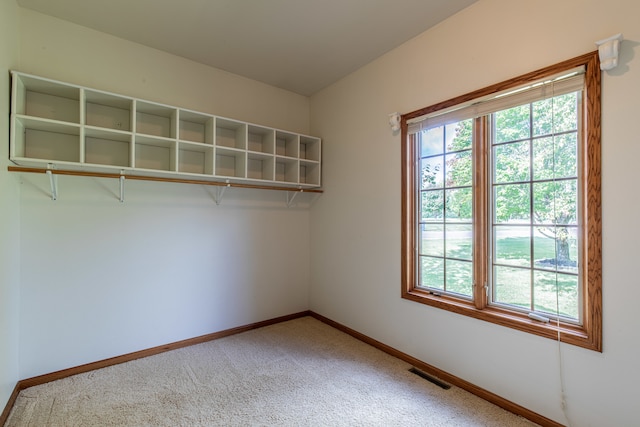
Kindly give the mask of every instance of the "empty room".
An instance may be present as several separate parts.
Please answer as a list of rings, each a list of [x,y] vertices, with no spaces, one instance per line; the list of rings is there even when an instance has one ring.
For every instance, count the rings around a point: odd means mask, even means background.
[[[640,257],[639,193],[632,178],[640,152],[636,123],[640,118],[640,4],[635,0],[179,0],[0,0],[0,288],[0,425],[237,425],[632,426],[640,424],[637,400],[640,323],[636,314],[640,283],[634,265]]]

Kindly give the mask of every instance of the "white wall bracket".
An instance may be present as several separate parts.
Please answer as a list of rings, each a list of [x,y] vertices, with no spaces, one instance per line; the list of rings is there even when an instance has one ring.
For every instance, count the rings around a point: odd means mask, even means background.
[[[52,168],[53,170],[53,166],[54,165],[50,164],[46,167],[48,168],[46,172],[48,176],[50,181],[51,195],[51,199],[56,202],[58,195],[58,191],[57,178],[53,173]]]
[[[596,42],[598,48],[601,70],[607,71],[613,69],[618,65],[619,47],[620,43],[623,39],[623,35],[621,33]]]
[[[395,133],[399,131],[401,126],[401,118],[399,112],[395,112],[388,115],[388,122],[390,127],[393,133],[394,132]]]

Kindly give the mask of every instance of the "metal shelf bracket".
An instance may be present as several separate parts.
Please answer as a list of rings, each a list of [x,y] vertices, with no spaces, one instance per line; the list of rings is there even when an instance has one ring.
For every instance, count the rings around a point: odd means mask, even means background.
[[[46,173],[48,176],[50,181],[51,195],[51,199],[56,202],[58,195],[58,187],[57,178],[53,173],[52,168],[53,170],[53,166],[52,164],[48,164]]]
[[[119,199],[121,203],[124,203],[125,180],[124,171],[123,169],[119,178],[120,190],[120,197]]]
[[[286,195],[287,203],[287,207],[291,207],[292,206],[294,201],[298,194],[302,193],[303,191],[304,190],[300,189],[296,191],[287,191]]]
[[[222,200],[224,194],[227,188],[231,186],[229,182],[229,180],[227,180],[225,186],[219,186],[215,188],[214,200],[217,206],[219,206]]]

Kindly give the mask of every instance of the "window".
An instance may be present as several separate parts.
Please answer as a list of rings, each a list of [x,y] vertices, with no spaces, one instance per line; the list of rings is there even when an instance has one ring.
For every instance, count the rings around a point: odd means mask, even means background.
[[[415,301],[602,352],[601,314],[600,123],[600,72],[597,51],[402,116],[403,151],[402,156],[402,297]]]

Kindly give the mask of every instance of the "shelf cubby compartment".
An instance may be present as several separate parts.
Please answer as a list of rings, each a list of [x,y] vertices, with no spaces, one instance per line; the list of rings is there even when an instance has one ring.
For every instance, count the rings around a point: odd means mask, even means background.
[[[135,137],[135,161],[133,167],[140,169],[147,169],[165,171],[176,171],[176,162],[177,152],[176,141],[166,138],[158,138],[139,136]]]
[[[214,117],[199,113],[181,109],[179,112],[179,130],[178,138],[183,141],[195,142],[199,143],[213,145],[213,139]]]
[[[247,155],[245,151],[220,147],[216,147],[215,154],[215,175],[222,177],[245,178],[246,174]]]
[[[16,80],[13,88],[12,111],[16,114],[72,123],[80,123],[80,88],[43,79],[39,79],[24,75],[13,75]]]
[[[219,182],[260,182],[277,189],[277,182],[287,187],[319,187],[321,178],[321,140],[317,138],[155,102],[11,71],[10,134],[9,157],[15,164],[27,166],[48,164],[63,165],[68,169],[94,170],[103,173],[105,169],[126,169],[131,175],[160,176],[172,175],[196,176]]]
[[[276,131],[276,136],[275,147],[276,155],[281,156],[292,157],[297,158],[299,151],[299,136],[296,134],[280,131]]]
[[[98,128],[93,128],[85,127],[85,163],[111,166],[118,167],[131,167],[132,135],[130,132],[126,132],[110,131]]]
[[[280,157],[276,157],[275,162],[275,181],[280,182],[297,184],[299,175],[299,161],[296,159]]]
[[[310,160],[318,162],[320,161],[321,151],[320,139],[312,137],[306,136],[300,136],[300,147],[299,158],[301,159]]]
[[[179,142],[178,157],[178,172],[205,175],[213,175],[213,168],[214,164],[213,157],[214,149],[212,145],[206,145],[199,143]]]
[[[300,160],[299,181],[300,184],[316,186],[320,186],[320,166],[318,162]]]
[[[177,122],[177,109],[165,105],[152,103],[144,101],[135,101],[136,120],[135,133],[168,138],[176,138]]]
[[[270,154],[274,154],[275,150],[275,131],[272,129],[252,125],[248,125],[247,136],[247,150],[253,152],[257,152]]]
[[[80,125],[66,124],[50,120],[43,120],[24,117],[14,119],[14,128],[12,134],[13,138],[11,152],[13,158],[27,158],[51,161],[80,162]]]
[[[219,118],[216,118],[215,125],[215,145],[221,147],[233,148],[243,150],[245,150],[247,145],[247,124],[242,122]]]
[[[275,161],[274,156],[269,154],[255,153],[252,152],[247,154],[247,178],[251,179],[273,181],[275,177]]]
[[[122,131],[132,131],[132,121],[133,99],[114,95],[98,91],[88,90],[84,90],[85,120],[85,124],[91,126]]]

